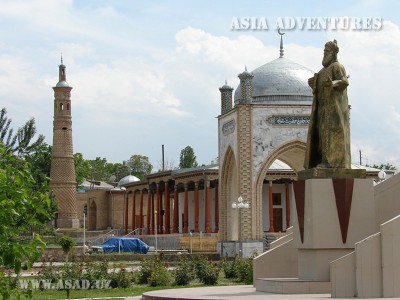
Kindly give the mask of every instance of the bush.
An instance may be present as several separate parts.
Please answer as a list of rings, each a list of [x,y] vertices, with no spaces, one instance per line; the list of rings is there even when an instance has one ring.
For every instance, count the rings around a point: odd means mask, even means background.
[[[208,285],[216,285],[218,281],[219,273],[220,270],[218,265],[208,260],[203,256],[201,256],[195,259],[195,268],[196,276],[203,284]]]
[[[126,269],[122,268],[121,267],[119,271],[116,271],[116,268],[111,274],[111,278],[110,276],[111,281],[110,286],[113,288],[126,288],[130,287],[131,283],[132,283],[133,275],[131,272],[127,272]]]
[[[175,284],[184,286],[189,284],[191,280],[195,279],[194,267],[192,261],[183,256],[184,257],[180,257],[178,264],[174,272],[175,278]]]
[[[108,261],[106,260],[101,260],[103,261],[95,262],[86,262],[84,265],[85,272],[86,273],[82,274],[83,278],[88,280],[92,284],[97,280],[104,280],[108,279],[109,276],[108,271]]]
[[[241,282],[248,284],[252,284],[253,282],[253,263],[252,259],[249,259],[241,258],[237,260],[236,267],[235,265],[237,279]]]
[[[165,286],[170,284],[172,278],[170,273],[167,268],[166,264],[163,259],[163,255],[161,254],[151,259],[152,260],[143,259],[138,274],[137,279],[137,283],[142,284],[148,283],[151,286]]]
[[[220,265],[222,270],[223,270],[225,277],[225,278],[230,279],[238,278],[237,277],[237,272],[236,268],[237,266],[238,258],[239,257],[235,256],[232,262],[227,261],[226,257],[225,259],[224,257]]]
[[[73,240],[70,236],[64,235],[58,240],[58,244],[62,247],[62,249],[66,256],[66,261],[68,261],[68,256],[72,249],[76,244],[75,240]]]
[[[151,271],[152,261],[148,259],[144,258],[142,258],[141,263],[136,280],[137,283],[140,284],[147,284],[149,279],[151,275]]]

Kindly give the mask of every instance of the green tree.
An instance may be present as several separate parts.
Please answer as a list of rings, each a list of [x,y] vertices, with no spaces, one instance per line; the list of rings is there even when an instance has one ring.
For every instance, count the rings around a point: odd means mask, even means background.
[[[96,159],[94,160],[89,160],[89,164],[90,174],[89,179],[92,179],[101,181],[105,181],[109,179],[112,174],[109,170],[108,167],[107,159],[106,158],[96,157]]]
[[[19,275],[22,265],[26,265],[28,269],[32,264],[40,255],[40,249],[44,249],[45,244],[37,233],[31,240],[21,243],[20,238],[21,233],[28,232],[31,227],[36,226],[42,226],[53,218],[53,213],[52,202],[49,196],[49,190],[45,182],[40,190],[37,189],[36,184],[29,167],[27,163],[20,158],[12,154],[7,148],[0,145],[0,250],[0,265],[5,267],[0,270],[0,292],[4,299],[8,299],[12,291],[12,287],[9,285],[10,281],[3,272],[4,269],[9,269]]]
[[[90,168],[90,163],[89,161],[84,159],[82,153],[75,153],[74,156],[75,174],[77,183],[80,184],[82,183],[84,179],[91,179]]]
[[[180,157],[180,161],[179,168],[183,169],[184,168],[188,168],[197,167],[198,165],[194,151],[192,147],[188,146],[181,150]]]
[[[377,165],[375,164],[371,167],[374,168],[384,170],[396,170],[397,168],[393,165],[389,163],[385,163],[387,164],[383,164]]]
[[[63,235],[58,241],[58,243],[61,247],[64,253],[66,258],[66,262],[68,262],[68,258],[73,248],[76,244],[75,240],[71,238],[71,237],[67,235]]]
[[[22,157],[29,154],[37,148],[41,146],[44,142],[45,137],[43,135],[39,135],[35,142],[33,139],[36,134],[36,127],[34,118],[29,119],[23,126],[18,129],[16,135],[11,127],[10,129],[11,122],[12,120],[7,117],[7,113],[6,108],[2,108],[0,112],[0,139],[1,143],[5,148],[7,152],[15,153]]]
[[[51,165],[51,158],[52,146],[42,143],[44,144],[39,145],[31,152],[26,154],[24,158],[28,164],[30,168],[33,177],[36,183],[38,189],[40,189],[45,182],[48,183],[49,181]]]
[[[130,174],[130,170],[129,168],[126,164],[118,163],[108,163],[107,167],[109,174],[114,175],[115,175],[115,181],[118,181],[124,177]]]
[[[153,167],[150,163],[148,158],[147,156],[139,155],[132,155],[130,159],[124,163],[130,168],[131,172],[131,174],[137,177],[142,180],[144,179],[146,175],[150,174]]]

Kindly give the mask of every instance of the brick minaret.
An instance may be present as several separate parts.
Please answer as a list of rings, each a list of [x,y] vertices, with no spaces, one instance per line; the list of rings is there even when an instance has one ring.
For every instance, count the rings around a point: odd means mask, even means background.
[[[72,128],[71,105],[70,94],[72,87],[66,82],[66,68],[61,58],[61,65],[59,65],[59,81],[54,88],[54,110],[53,133],[53,141],[52,156],[50,176],[50,184],[58,206],[58,211],[56,227],[61,228],[79,228],[79,221],[77,217],[76,198],[76,182],[73,153],[72,134]]]

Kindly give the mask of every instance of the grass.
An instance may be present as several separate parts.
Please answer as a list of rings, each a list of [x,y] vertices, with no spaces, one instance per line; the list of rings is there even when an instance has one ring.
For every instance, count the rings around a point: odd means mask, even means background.
[[[134,284],[129,288],[100,289],[86,290],[70,290],[70,299],[87,298],[121,297],[134,296],[139,296],[146,292],[165,289],[187,288],[192,287],[204,287],[205,285],[201,283],[196,279],[192,281],[189,285],[185,286],[173,286],[173,285],[161,287],[159,286],[155,287],[151,287],[147,285],[142,285]],[[37,290],[33,290],[33,299],[47,300],[50,299],[66,299],[67,297],[66,291],[52,290],[47,290],[43,291]],[[238,285],[244,284],[231,279],[226,279],[221,271],[219,278],[217,286]],[[20,299],[24,299],[23,295]],[[13,297],[10,299],[18,299]]]

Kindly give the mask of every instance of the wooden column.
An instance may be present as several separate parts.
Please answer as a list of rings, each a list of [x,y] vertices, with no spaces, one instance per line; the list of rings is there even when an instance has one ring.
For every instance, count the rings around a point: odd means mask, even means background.
[[[184,188],[185,188],[184,193],[184,216],[183,229],[183,233],[188,233],[188,185],[186,182]]]
[[[140,198],[139,213],[140,217],[138,218],[140,218],[139,223],[140,228],[143,228],[144,227],[143,220],[143,190],[141,190],[140,193]]]
[[[128,202],[129,198],[129,194],[124,193],[125,208],[124,211],[124,223],[125,221],[124,227],[124,231],[126,235],[128,232],[128,216],[129,200]]]
[[[274,232],[274,228],[273,223],[274,220],[273,215],[273,199],[272,186],[272,182],[270,179],[269,184],[269,217],[270,223],[269,228],[269,232]]]
[[[154,234],[155,232],[155,217],[154,213],[155,211],[155,196],[153,191],[152,190],[151,197],[151,234]]]
[[[173,227],[172,232],[175,233],[179,233],[179,202],[178,198],[179,198],[178,190],[178,186],[176,185],[175,185],[174,190],[174,199],[173,222]]]
[[[290,226],[290,207],[289,190],[289,183],[285,183],[285,191],[286,209],[286,231]]]
[[[149,188],[148,191],[148,196],[147,213],[147,230],[148,234],[150,234],[152,229],[151,228],[151,201],[152,203],[151,198],[151,192]]]
[[[165,184],[164,199],[164,233],[169,234],[170,232],[170,196],[169,192],[168,183]]]
[[[131,225],[132,231],[136,229],[136,193],[134,190],[133,194],[132,209],[132,214],[131,219],[132,217]]]
[[[153,214],[154,216],[156,210],[157,212],[154,218],[157,218],[157,228],[154,229],[158,231],[156,231],[159,235],[160,231],[159,229],[161,224],[160,219],[161,213],[160,208],[160,196],[159,185],[157,182],[156,186],[156,190],[155,203],[156,201],[155,210],[154,209]]]
[[[205,232],[207,233],[211,233],[211,221],[210,202],[210,181],[206,180],[205,185],[206,190],[205,209]]]
[[[194,200],[194,230],[195,232],[199,232],[199,191],[198,187],[199,183],[197,182],[195,182]]]
[[[214,210],[215,218],[215,227],[214,232],[217,233],[218,233],[219,229],[219,203],[218,192],[218,185],[216,181],[215,186],[215,206]]]

